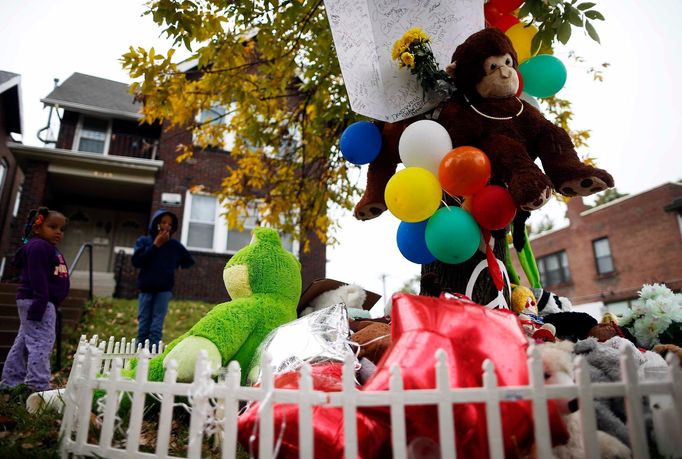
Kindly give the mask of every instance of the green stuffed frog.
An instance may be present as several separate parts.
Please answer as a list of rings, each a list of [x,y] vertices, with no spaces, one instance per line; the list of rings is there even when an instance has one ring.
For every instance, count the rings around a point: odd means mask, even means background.
[[[216,306],[183,335],[168,344],[164,352],[150,361],[149,380],[160,381],[164,375],[164,364],[169,358],[177,361],[177,376],[179,381],[192,381],[196,362],[201,350],[206,350],[213,371],[235,359],[242,368],[243,382],[254,354],[258,346],[272,329],[296,319],[296,310],[301,292],[300,264],[294,255],[283,249],[277,231],[269,228],[255,228],[251,243],[237,252],[226,264],[223,274],[224,283],[232,300]]]

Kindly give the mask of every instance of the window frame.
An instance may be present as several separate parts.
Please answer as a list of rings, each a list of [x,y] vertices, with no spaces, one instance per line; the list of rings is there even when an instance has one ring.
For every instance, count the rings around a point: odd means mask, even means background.
[[[188,189],[185,194],[185,203],[183,208],[182,231],[180,240],[190,251],[208,253],[233,255],[239,250],[228,250],[228,246],[229,228],[227,220],[223,215],[225,212],[225,206],[224,201],[220,201],[214,194],[202,192],[197,192],[193,193]],[[195,247],[188,245],[190,218],[194,194],[195,195],[209,196],[214,198],[216,202],[214,217],[214,231],[212,248]],[[291,251],[298,259],[300,245],[299,241],[293,238]],[[257,226],[245,226],[244,229],[253,229]],[[255,220],[258,221],[258,215]]]
[[[592,246],[595,265],[596,272],[598,276],[607,276],[611,275],[616,272],[615,262],[614,261],[613,252],[610,246],[610,242],[608,236],[604,236],[599,238],[592,240]],[[602,256],[597,256],[597,243],[603,242],[601,241],[606,241],[606,246],[608,249],[608,255]],[[599,260],[606,258],[610,259],[611,269],[612,270],[603,272],[600,269]]]
[[[536,262],[543,286],[555,286],[568,285],[572,283],[572,278],[570,270],[570,264],[566,250],[561,250],[537,258]],[[559,282],[549,283],[548,271],[546,267],[546,262],[551,258],[556,258],[559,265],[559,270],[560,276]],[[563,256],[566,261],[565,267],[562,261]]]
[[[9,170],[9,162],[6,158],[2,157],[0,160],[0,170],[3,172],[0,172],[0,196],[2,196],[6,184],[8,180]]]
[[[215,118],[207,124],[214,124],[216,123],[228,125],[234,115],[237,103],[233,102],[228,106],[220,104],[214,104],[208,109],[199,111],[195,118],[196,125],[207,122],[207,120],[202,120],[202,114],[212,111],[217,114]],[[231,152],[234,146],[235,140],[235,136],[233,132],[229,131],[225,131],[223,135],[223,147],[213,146],[211,147],[221,151]],[[196,131],[193,128],[192,133],[192,144],[198,147]],[[223,110],[225,114],[223,116],[216,112],[216,110]]]
[[[87,153],[106,156],[109,154],[109,150],[112,134],[112,120],[95,116],[80,114],[77,123],[72,146],[72,151],[83,153]],[[102,120],[107,122],[107,128],[105,134],[104,144],[102,153],[83,151],[79,149],[80,143],[82,137],[84,120],[86,117],[93,119]]]

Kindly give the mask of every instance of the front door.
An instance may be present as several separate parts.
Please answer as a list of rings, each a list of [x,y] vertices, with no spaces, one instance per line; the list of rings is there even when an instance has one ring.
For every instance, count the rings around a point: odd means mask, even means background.
[[[69,220],[61,248],[68,263],[71,267],[80,248],[86,241],[93,244],[93,272],[112,272],[114,263],[114,253],[120,249],[129,250],[133,245],[136,237],[145,233],[146,214],[141,214],[76,206],[64,206],[64,212]],[[78,262],[74,269],[80,271],[90,269],[87,250]]]

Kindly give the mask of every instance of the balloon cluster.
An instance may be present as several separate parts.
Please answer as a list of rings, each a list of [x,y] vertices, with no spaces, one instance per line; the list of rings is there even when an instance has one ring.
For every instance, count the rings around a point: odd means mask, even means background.
[[[474,147],[464,146],[453,149],[449,134],[443,126],[433,120],[420,120],[408,125],[399,141],[399,155],[406,168],[394,174],[385,187],[385,200],[388,210],[401,221],[397,233],[397,245],[402,255],[410,261],[419,264],[427,264],[437,260],[445,263],[456,264],[464,262],[473,256],[481,242],[481,230],[497,230],[508,226],[515,216],[516,206],[508,190],[502,186],[488,185],[491,174],[491,164],[485,153]],[[359,122],[348,127],[342,135],[341,151],[348,160],[355,163],[357,158],[371,158],[375,147],[372,141],[376,133],[366,127],[367,122]],[[464,197],[463,207],[440,207],[443,191],[449,195]],[[345,145],[354,145],[352,152],[347,152]],[[360,138],[371,131],[369,139]]]
[[[534,25],[521,23],[513,12],[523,4],[524,0],[489,0],[484,7],[485,18],[488,25],[502,30],[512,42],[519,61],[519,71],[523,87],[521,98],[533,103],[528,96],[542,98],[551,97],[564,87],[567,75],[565,66],[559,59],[550,54],[544,54],[532,55],[532,40],[539,31]]]

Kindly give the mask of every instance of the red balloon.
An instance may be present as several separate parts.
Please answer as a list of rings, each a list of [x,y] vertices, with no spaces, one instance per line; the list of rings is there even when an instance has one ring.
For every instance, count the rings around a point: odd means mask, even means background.
[[[442,187],[447,193],[453,196],[460,196],[471,195],[483,188],[489,180],[491,172],[491,166],[487,155],[477,148],[469,146],[463,146],[454,149],[447,154],[441,161],[439,168],[439,180]]]
[[[325,408],[316,405],[312,410],[314,431],[314,458],[335,458],[344,456],[343,413],[341,407]],[[358,412],[356,416],[359,448],[358,458],[386,457],[386,450],[390,445],[390,426]],[[274,409],[274,438],[282,437],[278,458],[299,458],[298,406],[294,404],[275,404]],[[258,444],[257,425],[259,421],[258,411],[259,403],[253,403],[238,419],[238,439],[245,451],[253,451],[254,456],[258,458]],[[342,364],[338,363],[312,365],[313,388],[318,391],[337,392],[342,390]],[[291,389],[298,389],[300,377],[299,372],[288,372],[275,376],[274,386],[278,388]]]
[[[393,296],[392,345],[377,366],[377,371],[363,387],[363,391],[388,390],[390,377],[390,367],[396,364],[401,367],[404,389],[432,389],[436,387],[435,352],[440,347],[446,352],[450,384],[452,388],[482,387],[482,364],[487,359],[493,360],[499,386],[520,386],[528,384],[527,357],[528,342],[514,313],[507,310],[491,310],[464,299],[435,298],[400,293]],[[455,429],[457,456],[465,458],[489,457],[485,409],[482,403],[454,404]],[[516,457],[529,451],[533,443],[533,420],[531,404],[526,401],[507,401],[500,405],[504,446],[507,457]],[[407,406],[405,410],[408,442],[420,437],[426,437],[438,442],[437,409],[433,406]],[[567,432],[554,402],[548,404],[552,437],[555,444],[567,441]],[[384,407],[360,408],[364,413],[380,416],[387,422],[390,418],[390,410]]]
[[[500,11],[498,7],[494,5],[490,2],[489,2],[484,5],[484,16],[487,24],[492,25],[496,23],[500,19],[504,13]]]
[[[516,206],[510,193],[507,189],[501,186],[493,185],[488,185],[472,197],[471,208],[471,214],[479,225],[484,229],[493,230],[503,229],[512,222],[516,212]]]
[[[520,7],[524,2],[524,0],[489,0],[486,6],[490,5],[500,12],[502,14],[510,13]]]
[[[493,25],[495,27],[499,29],[504,32],[514,25],[520,22],[518,18],[510,14],[502,14]]]

